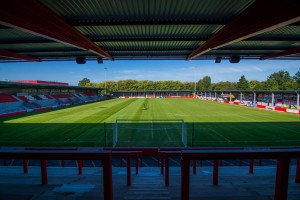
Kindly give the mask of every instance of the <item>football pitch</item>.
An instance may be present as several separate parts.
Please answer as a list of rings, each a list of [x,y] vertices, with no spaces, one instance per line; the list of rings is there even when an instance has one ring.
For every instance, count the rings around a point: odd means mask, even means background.
[[[183,134],[186,138],[186,145],[195,147],[258,146],[300,146],[300,116],[288,113],[281,113],[253,108],[200,100],[196,99],[115,99],[105,101],[70,107],[49,111],[29,113],[24,115],[0,118],[0,146],[69,147],[110,147],[114,146],[121,147],[161,147],[184,146]],[[118,140],[114,142],[116,136]]]

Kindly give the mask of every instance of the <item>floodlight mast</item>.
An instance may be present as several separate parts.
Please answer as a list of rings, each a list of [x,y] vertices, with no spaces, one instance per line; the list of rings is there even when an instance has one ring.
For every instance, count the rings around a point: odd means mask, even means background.
[[[105,94],[107,94],[106,83],[107,80],[106,79],[107,67],[104,67],[105,73]]]

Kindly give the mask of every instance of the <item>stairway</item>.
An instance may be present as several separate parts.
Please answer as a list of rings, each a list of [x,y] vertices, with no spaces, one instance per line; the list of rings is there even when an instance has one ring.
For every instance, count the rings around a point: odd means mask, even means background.
[[[159,174],[152,174],[150,175],[144,174],[135,177],[132,184],[129,188],[127,192],[124,197],[124,200],[169,200],[171,199],[169,191],[167,187],[165,186],[163,176]]]

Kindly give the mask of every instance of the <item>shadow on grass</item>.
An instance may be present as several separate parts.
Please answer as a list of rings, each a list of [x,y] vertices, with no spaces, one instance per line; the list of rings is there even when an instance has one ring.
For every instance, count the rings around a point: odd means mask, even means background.
[[[0,123],[0,146],[28,146],[51,147],[110,147],[114,146],[113,140],[117,137],[115,144],[118,147],[183,147],[185,142],[188,147],[206,147],[211,146],[215,147],[238,146],[300,146],[300,122],[248,122],[236,122],[220,123],[216,122],[204,123],[185,123],[184,127],[181,123],[166,122],[162,123],[157,122],[155,123],[118,123],[117,128],[115,123],[18,123]]]

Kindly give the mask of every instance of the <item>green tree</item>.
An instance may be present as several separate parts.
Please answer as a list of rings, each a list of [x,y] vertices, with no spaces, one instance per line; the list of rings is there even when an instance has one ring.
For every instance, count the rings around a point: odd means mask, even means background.
[[[83,79],[79,81],[78,86],[86,86],[89,82],[90,84],[90,79],[86,78],[83,78]]]
[[[211,85],[212,87],[211,81],[211,77],[209,76],[204,76],[202,80],[201,78],[198,82],[198,89],[201,90],[210,90],[212,89]]]
[[[236,90],[236,83],[234,82],[225,81],[227,82],[220,81],[222,82],[215,83],[213,86],[213,89],[216,90],[228,91],[231,90]]]
[[[300,89],[300,68],[295,74],[293,77],[293,78],[297,85],[297,88],[295,89]]]
[[[295,89],[296,85],[296,83],[290,75],[288,71],[286,71],[280,70],[280,71],[273,73],[269,76],[268,77],[266,82],[267,88],[265,89],[272,90],[288,90]]]
[[[249,83],[247,79],[246,79],[244,75],[242,75],[237,83],[237,86],[236,86],[238,90],[249,90]]]

